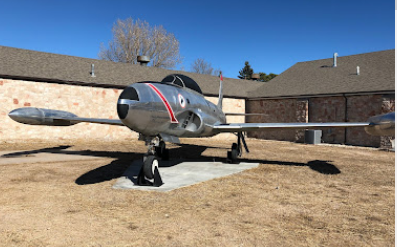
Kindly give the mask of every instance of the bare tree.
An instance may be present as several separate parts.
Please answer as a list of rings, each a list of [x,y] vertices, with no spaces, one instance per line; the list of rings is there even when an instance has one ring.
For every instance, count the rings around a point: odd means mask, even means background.
[[[206,62],[203,58],[197,58],[192,64],[192,72],[200,74],[205,74],[214,75],[218,76],[220,72],[220,69],[216,69],[216,70],[212,67],[211,63]]]
[[[111,61],[137,64],[137,56],[149,56],[151,60],[150,65],[154,67],[171,68],[180,63],[182,59],[179,53],[179,42],[173,34],[169,33],[161,26],[156,26],[152,27],[145,21],[138,20],[134,21],[131,17],[125,20],[118,19],[112,28],[113,38],[109,43],[107,48],[102,44],[98,55],[100,59],[109,60]]]

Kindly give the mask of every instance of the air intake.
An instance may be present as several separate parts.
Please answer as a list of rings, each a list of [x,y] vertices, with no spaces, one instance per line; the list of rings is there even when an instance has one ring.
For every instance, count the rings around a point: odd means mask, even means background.
[[[139,97],[137,92],[135,88],[131,87],[126,87],[128,88],[125,88],[121,94],[120,93],[119,100],[121,99],[134,100],[139,101]]]
[[[131,87],[127,87],[120,95],[118,100],[119,100],[119,104],[118,102],[117,107],[117,112],[120,119],[124,119],[127,117],[129,109],[129,104],[127,103],[120,103],[121,102],[123,102],[120,100],[132,100],[139,101],[139,97],[135,88]]]

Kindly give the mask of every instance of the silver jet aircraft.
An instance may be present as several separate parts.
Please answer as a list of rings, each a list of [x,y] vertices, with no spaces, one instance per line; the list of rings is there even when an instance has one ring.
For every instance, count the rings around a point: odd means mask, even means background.
[[[193,79],[181,74],[174,74],[166,77],[160,82],[154,82],[150,81],[134,83],[123,90],[119,97],[117,104],[117,112],[120,120],[85,118],[79,117],[72,113],[63,111],[30,107],[15,109],[9,113],[9,117],[18,122],[33,125],[68,126],[84,122],[125,126],[140,134],[140,140],[144,140],[148,148],[138,179],[138,185],[147,185],[162,186],[162,181],[158,169],[158,159],[167,159],[168,151],[165,146],[165,142],[179,143],[179,137],[210,137],[223,132],[237,133],[237,142],[233,144],[227,155],[229,161],[235,163],[242,153],[242,143],[245,150],[249,152],[243,133],[249,131],[268,129],[304,129],[360,127],[364,127],[367,133],[373,135],[394,135],[394,128],[395,116],[394,112],[370,118],[367,122],[317,123],[227,123],[226,118],[227,113],[222,112],[223,89],[223,80],[221,75],[218,104],[213,104],[205,99],[199,86]],[[232,113],[228,115],[256,115],[254,114],[241,114]]]

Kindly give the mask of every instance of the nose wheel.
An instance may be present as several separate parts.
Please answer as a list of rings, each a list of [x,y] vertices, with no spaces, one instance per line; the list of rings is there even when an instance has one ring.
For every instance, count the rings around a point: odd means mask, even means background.
[[[165,147],[165,142],[161,140],[157,137],[149,139],[150,140],[146,142],[148,147],[148,151],[146,155],[144,155],[143,160],[143,164],[139,173],[137,180],[137,185],[142,186],[149,186],[160,187],[163,183],[159,171],[159,158],[163,157],[168,159],[168,151]]]
[[[143,165],[138,176],[137,183],[137,185],[142,186],[150,186],[159,187],[164,184],[163,183],[158,169],[159,162],[155,155],[145,155],[143,159]]]

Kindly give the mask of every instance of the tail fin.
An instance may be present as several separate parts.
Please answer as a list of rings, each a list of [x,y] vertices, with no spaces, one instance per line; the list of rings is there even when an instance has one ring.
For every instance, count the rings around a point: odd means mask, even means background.
[[[220,81],[219,94],[218,105],[217,103],[218,108],[222,109],[223,93],[223,79],[222,72],[220,72]]]

